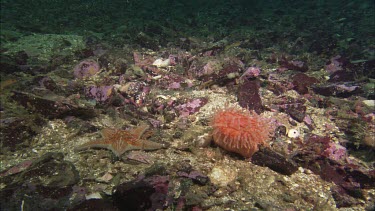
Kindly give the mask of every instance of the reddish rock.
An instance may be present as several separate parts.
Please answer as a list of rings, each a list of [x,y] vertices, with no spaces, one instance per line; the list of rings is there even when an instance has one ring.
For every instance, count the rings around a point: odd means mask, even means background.
[[[302,72],[306,72],[308,70],[308,66],[307,66],[306,62],[305,62],[298,60],[290,60],[284,56],[278,62],[281,68],[286,68],[290,70],[293,70]]]
[[[294,86],[294,90],[295,90],[300,94],[307,94],[309,90],[308,88],[312,85],[316,83],[319,83],[319,80],[313,77],[311,77],[303,73],[296,73],[292,78],[292,82]]]
[[[238,95],[239,105],[244,108],[246,109],[253,110],[258,113],[258,114],[262,112],[262,103],[261,98],[259,94],[260,82],[259,80],[245,80],[239,87],[238,91]]]
[[[336,201],[338,207],[344,207],[351,206],[358,203],[358,199],[363,199],[364,197],[361,189],[369,189],[375,187],[375,171],[366,168],[355,161],[347,157],[345,148],[335,143],[328,137],[323,137],[315,135],[311,135],[302,143],[297,153],[293,155],[293,160],[312,171],[316,174],[320,175],[322,179],[335,183],[337,187],[334,192],[334,198]]]

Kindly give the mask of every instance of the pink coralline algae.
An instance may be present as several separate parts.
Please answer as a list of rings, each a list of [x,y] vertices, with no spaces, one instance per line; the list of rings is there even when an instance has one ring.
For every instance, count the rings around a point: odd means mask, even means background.
[[[150,87],[144,82],[139,82],[135,81],[133,82],[129,82],[122,86],[119,91],[125,99],[125,103],[130,103],[136,106],[142,106],[144,103],[146,99],[146,97],[150,92]]]
[[[177,65],[178,61],[178,57],[175,55],[171,55],[173,54],[169,55],[168,59],[170,60],[170,66],[174,66]]]
[[[199,111],[201,107],[205,105],[208,101],[206,98],[195,98],[197,99],[193,99],[184,104],[180,105],[179,105],[176,107],[179,112],[179,115],[182,117],[186,117]]]
[[[259,76],[259,75],[261,71],[259,67],[250,67],[242,74],[241,78],[254,78],[258,76]]]
[[[114,93],[113,88],[112,86],[90,86],[85,90],[86,96],[94,99],[98,102],[103,103],[107,102],[112,97]]]
[[[288,58],[284,57],[282,57],[278,62],[281,68],[286,68],[290,70],[293,70],[302,72],[306,72],[308,69],[307,63],[299,60],[289,60]]]
[[[84,60],[82,61],[74,67],[74,73],[75,78],[80,78],[78,79],[86,78],[90,77],[94,75],[100,71],[100,67],[98,63],[96,61],[89,59],[88,60]]]
[[[347,153],[346,148],[342,146],[339,144],[333,142],[329,142],[327,147],[322,154],[323,155],[333,160],[338,161],[343,160],[347,157]]]
[[[341,61],[342,59],[340,55],[338,55],[330,59],[330,61],[325,67],[326,71],[330,73],[331,74],[344,69],[343,66],[343,62]]]

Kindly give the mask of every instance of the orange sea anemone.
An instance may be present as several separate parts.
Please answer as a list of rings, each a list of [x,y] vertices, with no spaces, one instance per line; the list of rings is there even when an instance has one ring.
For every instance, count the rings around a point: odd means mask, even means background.
[[[269,138],[273,129],[270,120],[260,116],[254,112],[250,112],[244,109],[239,109],[231,107],[232,108],[218,110],[212,117],[211,126],[214,128],[212,133],[214,142],[219,146],[228,151],[237,153],[249,159],[259,148],[257,147],[260,145],[264,145],[268,146],[267,142],[266,142]]]

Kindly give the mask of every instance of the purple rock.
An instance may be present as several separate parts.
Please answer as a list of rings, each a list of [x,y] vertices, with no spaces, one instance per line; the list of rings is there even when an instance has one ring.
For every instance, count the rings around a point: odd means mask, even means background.
[[[170,61],[170,66],[175,66],[178,62],[178,57],[179,56],[175,55],[170,54],[168,58]]]
[[[337,84],[319,85],[313,85],[312,88],[315,93],[325,96],[334,96],[344,98],[350,97],[350,96],[361,93],[363,92],[360,86],[356,84],[352,83],[345,83],[341,84]]]
[[[178,82],[172,82],[168,87],[168,89],[180,89],[181,88],[181,84]]]
[[[91,86],[85,89],[86,96],[87,96],[94,99],[98,102],[103,103],[108,102],[109,100],[113,95],[114,94],[112,86]]]
[[[254,78],[258,76],[259,76],[259,75],[261,71],[259,67],[249,67],[243,74],[241,77],[242,78]]]
[[[186,103],[181,105],[176,106],[176,108],[179,112],[180,117],[187,117],[187,116],[195,113],[199,111],[201,107],[205,105],[208,101],[208,99],[203,97],[199,98],[197,98],[190,100]]]
[[[343,64],[342,59],[340,55],[338,55],[330,59],[330,62],[325,66],[325,70],[331,74],[336,73],[334,72],[340,71],[344,69]]]
[[[338,161],[344,161],[347,156],[347,152],[345,147],[341,146],[342,145],[333,142],[329,142],[327,147],[322,154],[327,157],[333,160]]]
[[[100,67],[98,63],[96,61],[89,59],[88,60],[84,60],[74,67],[74,73],[75,78],[79,78],[80,79],[90,77],[94,75],[100,71]]]

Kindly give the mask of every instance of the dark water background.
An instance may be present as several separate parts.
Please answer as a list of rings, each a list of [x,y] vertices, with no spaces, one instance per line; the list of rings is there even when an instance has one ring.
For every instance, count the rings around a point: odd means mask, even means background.
[[[284,1],[226,0],[204,1],[197,0],[183,1],[161,0],[157,1],[137,0],[118,0],[106,1],[102,0],[90,1],[67,0],[63,1],[49,0],[1,0],[1,30],[15,30],[22,34],[39,33],[53,33],[87,35],[89,31],[102,34],[103,38],[118,43],[132,41],[138,33],[143,32],[152,37],[157,37],[162,45],[186,36],[207,37],[214,39],[219,39],[244,30],[253,31],[251,39],[259,39],[259,47],[269,47],[284,39],[294,40],[299,37],[309,42],[303,42],[302,51],[316,51],[320,53],[328,46],[336,50],[349,54],[355,59],[365,59],[363,53],[364,48],[374,44],[374,30],[375,10],[374,1],[370,0],[360,1],[344,1],[340,0],[328,1]],[[2,40],[13,39],[3,34]]]

